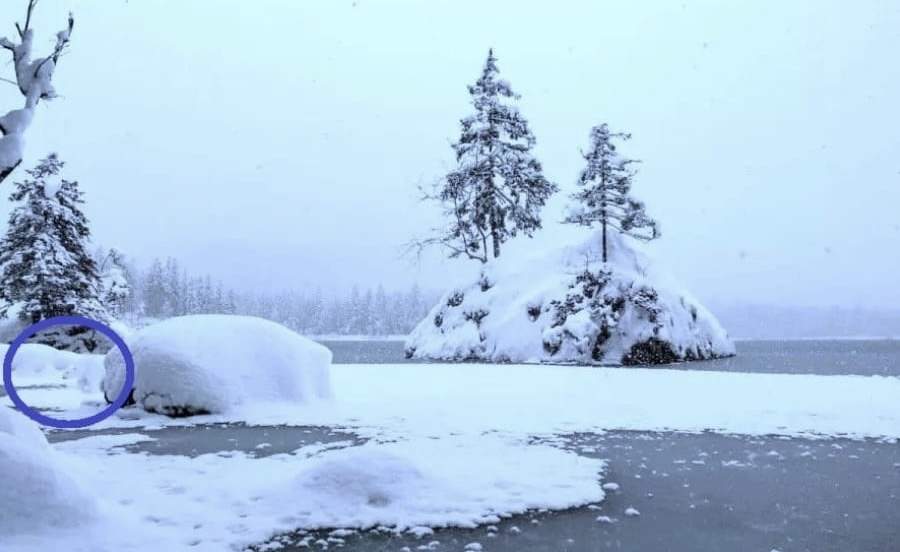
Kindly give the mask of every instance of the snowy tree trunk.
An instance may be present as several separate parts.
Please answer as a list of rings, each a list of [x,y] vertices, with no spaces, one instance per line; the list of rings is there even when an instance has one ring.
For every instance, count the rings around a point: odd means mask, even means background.
[[[32,60],[33,30],[30,26],[33,11],[38,0],[28,0],[25,23],[21,27],[17,22],[18,43],[5,37],[0,38],[0,47],[11,52],[15,71],[16,83],[24,99],[24,107],[11,110],[0,118],[0,183],[8,177],[22,161],[24,146],[24,135],[31,123],[35,108],[41,99],[49,100],[58,96],[52,85],[52,77],[61,54],[68,45],[74,22],[73,15],[69,15],[67,27],[56,35],[56,44],[53,50],[48,56]]]
[[[606,263],[608,258],[607,251],[607,224],[605,218],[602,221],[602,262]]]

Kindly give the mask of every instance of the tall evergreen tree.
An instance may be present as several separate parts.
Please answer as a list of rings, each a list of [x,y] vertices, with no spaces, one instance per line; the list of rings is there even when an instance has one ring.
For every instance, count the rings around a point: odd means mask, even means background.
[[[94,319],[107,320],[108,315],[100,296],[102,288],[96,262],[88,252],[90,233],[87,220],[80,207],[85,202],[77,182],[64,179],[59,176],[64,163],[52,153],[27,172],[30,177],[16,183],[9,200],[20,203],[10,214],[6,235],[0,242],[0,298],[5,303],[0,309],[0,314],[5,316],[12,304],[18,304],[20,320],[33,323],[51,317],[77,314]],[[61,333],[55,332],[39,339],[50,345],[79,350],[92,350],[98,345],[92,333],[83,328],[72,328]]]
[[[152,263],[144,279],[143,293],[144,305],[144,311],[147,316],[153,318],[161,318],[166,316],[166,308],[167,300],[166,296],[165,275],[162,263],[158,258],[155,258]]]
[[[121,252],[115,249],[110,249],[99,257],[99,270],[101,285],[101,299],[108,312],[115,317],[121,317],[128,307],[132,294],[128,268],[125,257]]]
[[[163,287],[165,299],[165,313],[167,317],[176,316],[186,314],[185,307],[185,300],[181,293],[182,287],[180,279],[181,271],[178,262],[175,258],[169,257],[166,261],[164,270]]]
[[[591,134],[591,149],[582,154],[587,163],[579,178],[580,189],[572,197],[575,201],[565,222],[592,226],[599,223],[602,229],[602,262],[608,261],[607,227],[634,238],[646,241],[658,238],[660,233],[657,222],[646,214],[644,204],[630,195],[633,178],[636,174],[632,166],[638,161],[623,157],[617,152],[613,139],[628,140],[632,135],[624,133],[611,133],[606,123],[593,127]]]
[[[452,258],[461,255],[486,263],[491,258],[500,257],[502,243],[522,232],[528,236],[541,227],[540,209],[558,188],[544,177],[541,165],[531,153],[536,141],[526,120],[512,103],[519,98],[508,82],[499,78],[497,59],[490,50],[480,78],[469,89],[475,113],[461,120],[462,131],[459,141],[453,145],[458,167],[447,175],[426,198],[439,201],[450,224],[436,236],[418,243],[419,247],[438,244],[448,249]]]

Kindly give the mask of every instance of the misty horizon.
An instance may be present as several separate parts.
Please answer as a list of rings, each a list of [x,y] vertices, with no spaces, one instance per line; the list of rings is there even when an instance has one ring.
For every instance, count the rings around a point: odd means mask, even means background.
[[[51,29],[69,8],[77,16],[78,47],[68,51],[56,77],[61,98],[40,105],[28,138],[24,168],[54,150],[66,161],[65,177],[80,181],[96,244],[117,248],[144,267],[155,257],[176,257],[194,273],[209,274],[235,289],[324,289],[338,294],[354,285],[402,289],[417,282],[425,289],[444,290],[471,270],[472,262],[445,260],[435,251],[417,263],[401,256],[404,243],[427,232],[438,215],[434,206],[419,204],[417,187],[438,180],[453,163],[452,141],[459,135],[459,119],[472,112],[466,87],[476,79],[489,47],[495,49],[501,74],[521,96],[520,109],[533,128],[546,176],[562,188],[544,210],[543,238],[552,241],[577,176],[591,125],[606,121],[613,129],[634,134],[624,152],[642,161],[633,191],[662,224],[663,237],[646,249],[702,301],[716,304],[900,308],[900,251],[898,135],[886,121],[896,118],[900,76],[889,68],[900,45],[898,8],[882,4],[797,3],[782,7],[779,19],[752,5],[604,6],[587,3],[531,7],[503,25],[504,5],[480,6],[491,24],[470,20],[465,3],[437,4],[355,2],[284,4],[262,11],[246,3],[193,2],[174,11],[149,3],[45,0],[35,24]],[[4,21],[21,16],[18,4],[0,8]],[[465,41],[453,35],[463,17],[468,24]],[[5,85],[0,99],[13,98],[18,91]],[[290,52],[283,49],[286,36],[293,36]],[[12,207],[3,201],[0,217]]]

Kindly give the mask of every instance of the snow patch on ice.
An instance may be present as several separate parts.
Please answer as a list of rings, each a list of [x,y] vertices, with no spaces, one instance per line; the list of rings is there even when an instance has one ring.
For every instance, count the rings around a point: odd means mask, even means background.
[[[269,499],[274,507],[280,507],[284,515],[292,515],[305,527],[347,527],[364,528],[383,525],[405,530],[417,527],[454,526],[473,527],[479,524],[496,522],[498,517],[537,508],[563,508],[602,500],[605,496],[599,484],[604,462],[584,458],[552,447],[537,445],[515,445],[489,439],[463,443],[449,439],[385,444],[372,444],[331,452],[317,459],[289,484],[280,484]]]
[[[59,529],[8,537],[3,543],[3,552],[45,550],[144,552],[187,549],[203,552],[239,549],[297,529],[359,529],[382,527],[427,536],[428,528],[450,526],[471,527],[532,509],[573,507],[602,500],[601,477],[604,461],[584,458],[556,448],[492,436],[413,440],[317,452],[313,456],[284,454],[260,458],[238,453],[225,457],[211,453],[194,458],[140,454],[108,454],[108,442],[92,438],[57,446],[70,469],[80,470],[84,485],[103,489],[102,507],[107,517],[84,523],[77,532]],[[127,442],[134,436],[118,437]]]

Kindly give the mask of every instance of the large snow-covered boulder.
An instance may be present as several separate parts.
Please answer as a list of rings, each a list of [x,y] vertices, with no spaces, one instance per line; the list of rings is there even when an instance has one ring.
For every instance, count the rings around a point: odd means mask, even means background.
[[[197,315],[169,319],[138,330],[126,340],[135,362],[135,381],[132,394],[133,402],[148,411],[175,416],[209,413],[224,413],[236,406],[253,402],[301,402],[330,397],[330,366],[332,355],[330,350],[274,322],[252,317],[219,315]],[[114,349],[105,358],[106,373],[102,386],[107,399],[111,400],[118,395],[124,383],[124,361],[120,352]]]
[[[0,485],[0,542],[5,537],[40,533],[48,529],[74,527],[98,516],[96,499],[71,477],[47,442],[45,437],[35,424],[19,413],[6,407],[0,407],[0,465],[2,469],[2,481]]]
[[[653,364],[731,356],[735,352],[733,343],[713,315],[663,273],[655,269],[649,259],[633,244],[616,234],[610,234],[608,263],[602,263],[600,234],[592,231],[586,238],[583,230],[572,236],[567,245],[551,244],[539,254],[523,248],[484,267],[474,281],[449,291],[409,336],[406,345],[407,355],[415,358],[449,360],[484,360],[494,362],[550,362],[596,364]]]

